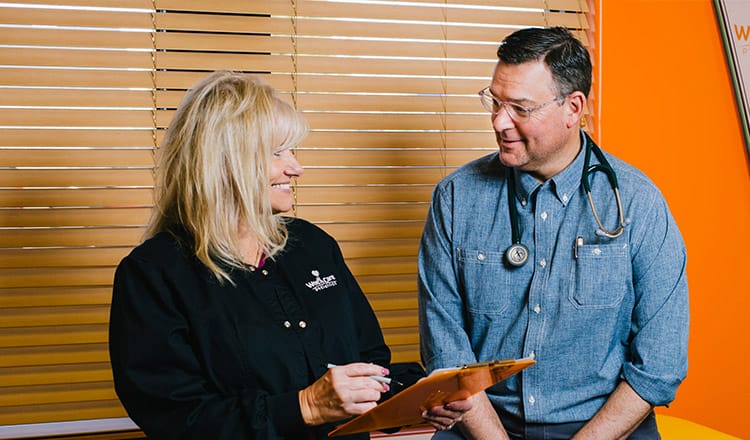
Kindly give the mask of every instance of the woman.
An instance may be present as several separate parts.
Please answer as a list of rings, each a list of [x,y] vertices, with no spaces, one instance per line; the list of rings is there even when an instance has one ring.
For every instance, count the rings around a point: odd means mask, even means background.
[[[124,258],[116,270],[110,320],[110,353],[116,391],[129,415],[151,439],[325,439],[334,423],[372,408],[389,386],[369,377],[387,375],[390,355],[372,309],[346,265],[334,239],[306,221],[278,216],[293,207],[291,180],[304,172],[290,150],[306,136],[306,125],[300,114],[278,97],[270,87],[251,77],[225,71],[213,73],[189,91],[176,113],[161,147],[155,213],[146,232],[147,240]],[[365,434],[347,438],[370,438]]]

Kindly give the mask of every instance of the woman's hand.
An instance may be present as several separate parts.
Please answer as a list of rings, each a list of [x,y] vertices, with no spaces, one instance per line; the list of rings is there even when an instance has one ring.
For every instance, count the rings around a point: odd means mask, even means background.
[[[375,407],[382,394],[390,389],[389,385],[376,381],[368,376],[386,376],[390,372],[385,368],[374,364],[360,363],[353,363],[346,365],[329,368],[325,374],[311,385],[299,392],[299,400],[302,417],[307,425],[312,426],[344,419],[353,415],[357,415]]]
[[[442,406],[437,406],[423,411],[422,417],[434,427],[438,430],[451,430],[456,423],[461,422],[466,412],[470,410],[473,406],[473,402],[471,398],[450,402]]]

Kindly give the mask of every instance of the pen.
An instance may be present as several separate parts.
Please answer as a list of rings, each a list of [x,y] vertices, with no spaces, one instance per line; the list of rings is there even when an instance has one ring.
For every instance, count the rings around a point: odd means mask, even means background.
[[[368,376],[372,379],[386,384],[394,384],[399,386],[403,386],[403,383],[400,382],[393,379],[389,377],[380,376],[376,376],[372,375],[374,376]],[[334,364],[329,364],[331,363],[327,364],[327,368],[333,368],[337,366]]]

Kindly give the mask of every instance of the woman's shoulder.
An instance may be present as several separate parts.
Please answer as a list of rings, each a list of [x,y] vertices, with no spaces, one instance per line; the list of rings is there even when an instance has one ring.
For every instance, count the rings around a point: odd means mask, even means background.
[[[162,231],[147,239],[132,250],[128,256],[137,260],[152,261],[168,261],[187,256],[188,237],[182,234],[169,231]]]
[[[286,217],[285,221],[288,233],[288,238],[287,247],[296,248],[303,247],[312,248],[324,246],[330,246],[335,244],[335,239],[320,227],[304,219],[293,217]]]

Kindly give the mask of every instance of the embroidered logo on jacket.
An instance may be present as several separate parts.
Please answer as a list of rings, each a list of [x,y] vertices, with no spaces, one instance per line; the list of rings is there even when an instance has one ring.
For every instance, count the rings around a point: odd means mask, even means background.
[[[304,283],[307,287],[317,292],[337,285],[337,281],[334,275],[330,275],[322,277],[321,278],[318,270],[314,270],[310,272],[315,278],[315,280]]]

